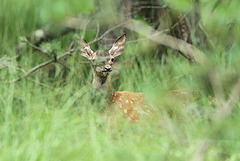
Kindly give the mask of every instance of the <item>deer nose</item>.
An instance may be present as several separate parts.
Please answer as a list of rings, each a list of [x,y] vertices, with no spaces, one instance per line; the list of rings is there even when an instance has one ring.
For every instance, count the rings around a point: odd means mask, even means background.
[[[105,66],[105,70],[107,71],[111,71],[111,66]]]

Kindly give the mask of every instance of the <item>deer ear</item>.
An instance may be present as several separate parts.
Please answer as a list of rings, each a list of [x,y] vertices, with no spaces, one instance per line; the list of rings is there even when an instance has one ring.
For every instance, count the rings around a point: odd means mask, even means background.
[[[87,58],[90,59],[92,58],[93,54],[93,52],[90,47],[86,40],[83,40],[81,44],[81,54],[82,56]]]
[[[109,54],[113,56],[114,57],[116,57],[122,54],[124,50],[126,39],[126,34],[125,34],[121,36],[113,45],[109,51]]]

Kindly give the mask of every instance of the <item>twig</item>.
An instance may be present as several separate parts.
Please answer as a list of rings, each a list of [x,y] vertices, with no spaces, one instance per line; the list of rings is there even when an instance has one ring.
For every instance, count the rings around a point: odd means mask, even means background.
[[[37,81],[30,78],[27,79],[35,83],[40,85],[41,86],[48,88],[52,90],[56,89],[52,87],[40,82],[37,82]]]
[[[71,50],[72,49],[74,44],[74,40],[72,40],[68,48],[68,50]]]
[[[59,60],[65,58],[66,56],[70,56],[72,52],[76,51],[73,49],[70,50],[66,52],[62,55],[57,57],[56,59],[52,59],[45,62],[34,67],[22,76],[12,81],[10,81],[10,83],[14,83],[21,80],[22,79],[28,76],[32,73],[38,70],[39,69],[44,67],[54,62],[56,62],[56,60]]]
[[[98,21],[97,23],[97,29],[96,34],[94,40],[95,38],[96,40],[99,35],[100,30],[99,23]]]
[[[164,9],[168,7],[167,5],[161,6],[155,6],[151,5],[153,6],[144,6],[134,7],[137,9],[141,9],[139,10],[144,9]]]
[[[44,50],[41,48],[33,44],[26,39],[28,38],[25,38],[24,41],[25,42],[31,47],[36,50],[40,52],[41,53],[45,54],[49,57],[51,57],[51,53],[52,55],[56,53],[51,52],[53,53]],[[56,62],[65,67],[68,69],[71,69],[69,67],[64,64],[65,63],[59,60],[56,60]],[[74,41],[72,41],[69,46],[69,51],[71,49],[74,43]]]
[[[149,40],[146,38],[140,38],[142,39],[131,40],[126,42],[126,44],[136,43],[142,41]]]
[[[47,40],[51,40],[60,36],[68,33],[72,31],[79,30],[84,30],[85,26],[85,24],[89,22],[89,19],[85,17],[89,17],[89,14],[87,13],[85,14],[80,14],[76,17],[69,17],[61,21],[48,24],[45,26],[34,31],[29,35],[26,37],[35,45],[41,44],[42,42]],[[22,42],[21,42],[17,45],[16,50],[16,54],[18,58],[21,57],[22,52],[25,47],[26,49],[26,43]],[[88,24],[88,29],[92,29],[96,27],[95,18],[93,21],[92,19],[89,25]],[[102,26],[106,26],[107,22],[103,20],[99,21],[101,27]]]
[[[92,21],[93,17],[92,17],[88,19],[84,25],[83,28],[81,35],[81,39],[83,39],[85,36],[86,31],[88,24]]]
[[[95,39],[94,40],[89,42],[88,44],[92,44],[103,39],[104,37],[114,30],[122,26],[127,24],[128,22],[125,21],[125,22],[119,24],[109,29],[105,32],[99,37]]]
[[[28,38],[25,38],[24,41],[25,42],[31,47],[36,50],[42,52],[40,53],[46,54],[49,58],[51,54],[52,53],[50,53],[47,51],[46,51],[39,47],[31,43],[26,39]]]

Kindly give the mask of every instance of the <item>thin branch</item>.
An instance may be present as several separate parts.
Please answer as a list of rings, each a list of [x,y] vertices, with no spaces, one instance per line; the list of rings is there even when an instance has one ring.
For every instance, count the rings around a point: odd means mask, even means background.
[[[84,30],[85,26],[85,24],[89,22],[89,19],[85,17],[89,17],[89,14],[87,13],[83,13],[85,14],[80,14],[76,17],[68,17],[65,19],[64,19],[61,21],[48,24],[45,26],[34,31],[29,35],[28,34],[27,39],[31,40],[31,42],[35,45],[41,44],[43,41],[50,40],[55,38],[60,37],[60,36],[76,30]],[[26,49],[26,43],[22,42],[21,42],[17,45],[16,49],[16,53],[17,57],[21,57],[22,52],[25,47]],[[96,24],[95,19],[91,19],[91,21],[89,25],[88,24],[88,29],[92,29],[95,28]],[[107,24],[106,21],[102,20],[100,22],[99,20],[100,26],[103,26]]]
[[[144,6],[134,7],[137,9],[141,9],[139,10],[144,9],[164,9],[168,7],[167,5],[160,6],[156,6],[150,5],[152,6]]]
[[[142,39],[131,40],[126,42],[126,44],[136,43],[142,41],[149,40],[146,38],[140,38]]]
[[[83,39],[85,36],[86,30],[89,24],[93,19],[93,17],[92,17],[88,19],[84,25],[83,28],[81,35],[81,39]]]
[[[97,29],[96,34],[94,39],[98,39],[97,38],[99,35],[100,29],[99,22],[97,22]]]
[[[52,90],[56,89],[43,83],[37,81],[30,78],[27,79],[35,83],[40,85],[41,86],[48,88]]]
[[[49,58],[51,54],[52,53],[50,53],[47,51],[46,51],[39,47],[31,43],[26,39],[28,38],[25,38],[24,41],[26,43],[31,47],[36,50],[39,51],[39,52],[44,54],[48,56]]]
[[[89,45],[101,40],[107,35],[111,32],[118,28],[123,26],[127,24],[129,22],[124,22],[122,23],[121,23],[109,29],[105,32],[99,37],[95,39],[92,41],[91,41],[88,43]]]
[[[169,6],[165,5],[163,6],[142,6],[134,7],[134,9],[141,11],[143,9],[165,9]]]
[[[12,81],[10,81],[10,83],[14,83],[21,80],[22,79],[28,76],[39,69],[44,67],[52,63],[64,58],[67,56],[68,56],[72,55],[70,54],[76,50],[72,49],[66,52],[62,55],[57,57],[56,59],[52,59],[45,62],[34,67],[22,76]]]
[[[74,40],[73,39],[70,43],[69,48],[68,46],[68,50],[71,50],[72,49],[74,44]]]
[[[25,38],[24,41],[26,43],[31,47],[36,50],[39,51],[39,52],[44,54],[48,56],[49,57],[55,53],[46,51],[39,47],[33,44],[26,39],[28,38]],[[59,60],[57,60],[55,61],[64,67],[67,67],[65,68],[70,69],[65,63]],[[69,51],[71,49],[74,43],[74,41],[72,41],[69,46]]]

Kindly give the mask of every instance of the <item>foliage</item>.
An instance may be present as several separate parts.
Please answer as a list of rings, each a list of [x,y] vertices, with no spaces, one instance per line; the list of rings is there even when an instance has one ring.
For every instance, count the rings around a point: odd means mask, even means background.
[[[220,122],[214,123],[212,119],[217,107],[209,103],[210,97],[215,97],[211,84],[203,67],[191,64],[176,51],[168,49],[166,54],[159,60],[155,46],[152,42],[144,41],[129,44],[121,57],[117,58],[118,64],[122,63],[119,73],[112,74],[112,82],[114,89],[140,92],[144,92],[150,103],[154,104],[158,111],[148,118],[143,119],[136,123],[131,123],[120,117],[108,115],[102,112],[105,102],[91,103],[90,93],[92,76],[89,64],[79,63],[85,61],[77,52],[67,59],[67,65],[70,69],[63,81],[62,65],[56,63],[57,71],[52,77],[45,76],[47,67],[40,70],[27,78],[15,83],[5,83],[22,75],[21,69],[27,70],[49,59],[28,47],[24,52],[20,60],[15,60],[15,47],[20,36],[28,35],[33,31],[50,22],[59,20],[65,17],[93,10],[93,0],[50,1],[46,0],[41,1],[21,0],[0,0],[0,57],[5,59],[0,59],[0,79],[1,83],[0,90],[0,137],[1,141],[0,148],[0,160],[112,160],[190,160],[204,139],[209,138],[212,142],[205,156],[204,160],[227,160],[232,161],[240,159],[239,150],[240,130],[240,105],[238,101],[232,114]],[[224,92],[224,98],[228,98],[231,91],[239,77],[239,44],[240,40],[238,0],[220,3],[212,13],[212,9],[217,0],[211,1],[201,0],[202,7],[201,18],[202,25],[213,45],[214,50],[204,51],[219,72]],[[190,95],[191,102],[187,107],[181,106],[174,111],[172,119],[167,113],[168,107],[175,105],[173,100],[163,96],[168,90],[185,88],[192,92],[198,91],[198,99]],[[71,41],[84,32],[71,33],[40,45],[43,49],[56,51],[58,54],[66,51]],[[166,0],[173,9],[186,12],[191,10],[192,2],[188,0],[175,1]],[[96,31],[90,30],[85,32],[87,39],[94,39]],[[115,123],[108,120],[115,118]],[[134,35],[128,39],[135,39]]]

